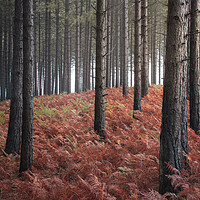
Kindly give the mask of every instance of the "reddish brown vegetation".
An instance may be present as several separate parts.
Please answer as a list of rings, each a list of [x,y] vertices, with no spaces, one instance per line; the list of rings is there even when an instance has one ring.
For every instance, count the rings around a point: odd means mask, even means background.
[[[130,93],[127,97],[123,97],[121,89],[112,88],[106,91],[106,132],[107,142],[100,141],[98,136],[93,132],[94,108],[94,91],[90,91],[81,94],[57,95],[38,97],[34,100],[35,107],[34,128],[34,164],[32,170],[24,173],[22,177],[18,177],[19,161],[19,155],[6,155],[3,150],[5,145],[9,111],[9,101],[0,103],[0,111],[3,115],[5,121],[0,119],[0,199],[33,199],[42,200],[49,199],[53,200],[66,199],[108,200],[141,199],[162,199],[163,197],[157,192],[158,188],[159,142],[159,137],[161,122],[162,90],[162,86],[152,86],[149,91],[149,95],[142,100],[142,113],[135,112],[133,119],[133,88],[130,88]],[[200,199],[200,137],[195,134],[190,128],[189,130],[189,140],[190,152],[189,157],[191,169],[191,174],[184,172],[179,175],[170,177],[175,187],[181,186],[185,189],[178,196],[187,196],[188,199]],[[173,197],[175,194],[164,194]]]

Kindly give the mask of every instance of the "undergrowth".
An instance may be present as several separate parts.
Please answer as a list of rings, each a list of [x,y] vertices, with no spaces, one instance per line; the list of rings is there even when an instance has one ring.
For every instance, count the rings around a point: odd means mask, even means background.
[[[174,176],[170,177],[175,187],[181,185],[184,190],[177,195],[173,194],[166,194],[162,196],[158,192],[159,144],[159,138],[161,122],[162,90],[162,86],[151,86],[149,93],[142,101],[142,113],[133,111],[133,87],[130,88],[130,92],[127,97],[122,97],[122,88],[113,88],[106,91],[106,102],[105,106],[106,122],[106,142],[102,142],[93,130],[94,114],[94,90],[79,94],[75,93],[37,97],[34,98],[34,121],[33,150],[34,162],[32,170],[24,173],[22,177],[18,177],[19,162],[20,158],[18,155],[11,155],[5,156],[3,150],[5,146],[8,123],[9,109],[9,101],[0,103],[0,146],[1,150],[0,155],[0,199],[14,199],[19,200],[23,199],[44,200],[49,199],[54,200],[61,200],[68,199],[77,200],[81,199],[92,200],[106,200],[163,199],[167,197],[174,199],[200,199],[200,138],[189,128],[189,160],[191,169],[190,174],[186,171]]]

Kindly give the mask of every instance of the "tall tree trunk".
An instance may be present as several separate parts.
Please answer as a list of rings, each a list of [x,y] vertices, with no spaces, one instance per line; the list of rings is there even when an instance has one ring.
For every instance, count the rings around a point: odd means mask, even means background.
[[[39,88],[38,86],[39,92],[40,97],[42,94],[42,69],[44,66],[42,65],[41,58],[41,15],[39,11],[38,16],[38,66],[39,82]],[[40,0],[39,0],[39,4],[41,3]]]
[[[8,25],[9,23],[8,41],[8,66],[6,72],[7,80],[7,84],[6,82],[7,88],[6,86],[7,90],[7,97],[5,98],[10,99],[11,91],[11,72],[13,60],[13,27],[12,23],[13,25],[12,18],[12,5],[11,0],[8,0],[8,6],[9,16],[8,21],[9,19]]]
[[[3,60],[2,77],[2,84],[1,99],[2,101],[6,99],[6,84],[7,78],[6,71],[8,67],[8,52],[7,54],[8,47],[7,49],[8,42],[8,38],[7,17],[7,1],[5,1],[4,16],[4,43],[3,47],[4,45],[3,56]]]
[[[147,17],[148,9],[148,1],[146,0],[141,0],[141,20],[142,18],[141,24],[142,22],[141,28],[142,46],[142,56],[141,73],[141,96],[143,97],[147,95],[148,94],[149,78],[148,57],[148,15]]]
[[[140,46],[141,42],[141,36],[140,38],[141,30],[141,25],[140,21],[141,15],[140,4],[140,0],[136,0],[135,3],[135,38],[134,55],[134,110],[138,110],[141,111],[141,56],[140,58],[141,50]]]
[[[130,85],[133,86],[133,24],[131,21],[131,31],[130,35],[131,33],[130,38],[131,36],[130,43],[130,74],[131,72],[130,79]]]
[[[20,145],[20,139],[22,131],[22,94],[23,72],[22,57],[23,57],[22,46],[22,0],[15,0],[15,9],[14,24],[13,45],[13,56],[12,77],[12,87],[10,109],[10,115],[8,133],[6,143],[5,152],[9,154],[14,153],[19,153]]]
[[[79,20],[80,22],[79,16],[80,18],[79,11],[79,2],[80,1],[76,0],[76,21],[77,19],[76,24],[76,51],[75,68],[75,92],[80,93],[80,24]]]
[[[120,41],[119,43],[120,35],[120,18],[119,11],[120,9],[119,4],[119,0],[116,0],[116,4],[115,19],[115,39],[116,45],[115,50],[115,54],[116,58],[115,56],[116,73],[116,87],[119,87],[120,86],[119,71],[119,45]]]
[[[103,55],[104,57],[104,42],[103,38],[104,28],[104,9],[105,1],[103,0],[97,0],[96,22],[96,72],[95,91],[95,111],[94,130],[101,136],[99,137],[105,138],[105,130],[104,132],[105,124],[105,116],[104,97],[104,91],[105,83],[104,78],[105,80],[104,70],[105,68]]]
[[[44,73],[45,71],[44,76],[44,94],[48,94],[48,29],[49,31],[48,26],[49,25],[48,18],[49,20],[48,13],[48,0],[45,0],[45,4],[46,8],[45,13],[45,49],[44,56],[45,54],[44,60],[45,68],[44,68],[45,70]]]
[[[199,10],[199,1],[195,0],[191,1],[191,23],[190,44],[190,126],[197,134],[200,129],[200,115],[199,117],[200,109],[200,84],[199,86],[200,78],[200,65],[199,58],[200,54],[199,47],[200,38],[198,33],[200,24],[199,21],[200,20],[198,12]]]
[[[22,139],[21,152],[20,167],[19,171],[21,172],[31,168],[32,167],[33,159],[33,18],[32,20],[33,12],[33,0],[23,0],[23,99],[22,130]]]
[[[59,61],[60,51],[59,38],[60,34],[59,33],[59,11],[60,7],[59,2],[58,0],[55,0],[55,3],[57,7],[56,8],[56,50],[55,65],[55,94],[58,94],[58,77]],[[65,88],[63,88],[65,92],[66,91]]]
[[[111,68],[110,63],[110,56],[111,52],[110,45],[110,40],[111,36],[110,29],[110,8],[111,10],[110,5],[110,0],[105,1],[107,2],[106,15],[107,13],[107,23],[106,21],[107,25],[106,23],[107,27],[107,30],[106,28],[107,33],[106,40],[107,38],[106,44],[107,42],[106,47],[106,88],[110,88],[110,66]]]
[[[188,2],[187,0],[181,1],[183,0],[168,0],[168,19],[166,49],[166,63],[164,85],[163,101],[162,114],[162,121],[160,141],[160,153],[159,176],[159,191],[162,195],[166,192],[174,192],[174,189],[171,184],[171,180],[169,179],[168,175],[177,173],[175,171],[171,172],[168,167],[168,165],[181,171],[187,163],[187,158],[184,154],[188,154],[188,144],[187,121],[187,101],[186,97],[187,85],[187,48],[186,35],[188,34],[187,29],[187,22]]]
[[[154,7],[155,5],[154,12],[154,24],[152,36],[152,41],[153,39],[152,44],[152,71],[151,69],[152,74],[152,78],[151,82],[152,84],[156,84],[157,72],[157,44],[156,37],[157,33],[156,35],[157,27],[157,9],[155,4]]]
[[[122,62],[123,66],[123,95],[126,96],[128,95],[128,0],[124,0],[123,6],[123,10],[122,25],[123,44],[122,47],[123,58]]]
[[[36,4],[36,0],[33,0],[33,8],[34,16],[33,20],[34,26],[34,96],[38,96],[38,76],[37,61],[37,25],[36,20],[37,22]]]
[[[51,88],[52,80],[52,76],[51,72],[52,68],[51,61],[51,41],[52,43],[51,38],[51,9],[49,8],[50,9],[48,13],[48,19],[49,17],[48,22],[49,22],[48,27],[49,31],[48,29],[48,95],[51,95],[52,93]],[[49,0],[49,5],[51,2],[51,0]]]

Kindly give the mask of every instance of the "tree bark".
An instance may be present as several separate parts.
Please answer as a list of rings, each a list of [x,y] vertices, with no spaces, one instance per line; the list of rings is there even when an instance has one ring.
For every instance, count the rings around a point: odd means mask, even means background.
[[[13,56],[12,77],[12,87],[10,109],[10,115],[8,133],[6,143],[5,151],[7,154],[16,153],[14,152],[19,153],[20,145],[20,139],[22,131],[22,97],[23,69],[22,60],[23,56],[22,45],[22,29],[23,31],[22,24],[22,0],[15,0],[15,8],[14,25],[13,46]]]
[[[49,28],[48,33],[48,78],[47,76],[48,80],[48,95],[51,95],[52,93],[51,88],[52,80],[52,76],[51,69],[52,71],[51,60],[51,50],[52,52],[51,45],[51,41],[52,43],[51,38],[51,10],[49,7],[48,18],[48,30]],[[49,5],[51,2],[51,0],[49,0]]]
[[[149,79],[149,75],[148,58],[148,15],[148,1],[146,0],[141,0],[141,20],[142,18],[141,24],[142,22],[141,28],[142,46],[142,57],[141,74],[141,96],[143,97],[147,95],[148,93]]]
[[[2,91],[2,85],[3,73],[2,75],[3,69],[3,63],[2,50],[3,46],[1,45],[3,44],[2,40],[3,36],[2,38],[3,34],[2,36],[3,32],[3,27],[2,23],[3,19],[3,13],[2,15],[3,11],[2,7],[0,7],[0,72],[1,70],[0,79],[0,85],[1,91]],[[2,92],[1,92],[0,96],[2,95]],[[1,98],[0,98],[1,100],[3,99]]]
[[[136,0],[135,3],[135,38],[134,55],[134,110],[138,110],[141,111],[141,56],[140,58],[141,50],[140,46],[141,44],[141,36],[140,38],[141,30],[141,25],[140,20],[141,16],[140,5],[140,0]]]
[[[33,159],[33,17],[33,0],[23,0],[23,99],[22,130],[22,139],[21,152],[20,167],[19,171],[21,172],[31,168],[32,167]]]
[[[167,175],[172,174],[170,170],[167,167],[168,164],[174,168],[180,171],[184,168],[184,165],[187,165],[187,157],[183,155],[188,153],[188,144],[187,121],[187,103],[186,98],[187,84],[187,44],[186,40],[187,30],[187,22],[188,2],[187,0],[181,1],[183,0],[168,0],[168,21],[167,32],[166,51],[166,55],[164,87],[163,99],[162,120],[161,132],[160,141],[160,155],[159,178],[159,191],[162,195],[166,192],[174,192],[174,188],[172,187],[171,182]],[[174,170],[173,174],[177,172]],[[179,187],[175,192],[180,189]]]
[[[104,27],[104,0],[97,0],[96,22],[96,72],[95,91],[95,113],[94,130],[101,136],[99,137],[105,138],[105,130],[104,132],[105,126],[105,117],[104,98],[104,94],[105,80],[104,82],[105,77],[104,72],[105,68],[104,63],[104,57],[103,59],[104,53],[104,43],[103,39]]]
[[[75,92],[80,93],[80,24],[79,20],[80,22],[79,15],[79,2],[80,1],[76,0],[76,51],[75,68]]]
[[[199,50],[199,44],[200,40],[198,30],[199,32],[199,26],[200,26],[198,13],[199,9],[199,1],[195,0],[194,0],[192,1],[191,2],[191,24],[190,43],[190,126],[197,134],[200,129],[200,115],[199,117],[200,109],[200,84],[199,86],[200,80],[200,70],[199,55],[200,57]]]
[[[122,51],[123,61],[122,59],[123,75],[123,95],[126,96],[128,95],[128,0],[124,0],[123,6],[123,10],[122,25],[122,38],[123,40]]]

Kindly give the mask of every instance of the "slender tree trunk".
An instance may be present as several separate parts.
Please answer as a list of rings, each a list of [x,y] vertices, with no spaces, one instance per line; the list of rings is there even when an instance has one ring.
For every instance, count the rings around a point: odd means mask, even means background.
[[[116,73],[116,87],[119,87],[120,86],[119,71],[119,46],[120,30],[120,20],[119,9],[120,11],[119,6],[119,0],[116,0],[116,8],[117,6],[115,13],[115,40],[116,44],[115,53],[116,59],[115,57]]]
[[[49,17],[48,23],[49,21],[48,27],[49,31],[48,29],[48,95],[51,95],[52,93],[51,88],[52,80],[52,76],[51,72],[52,68],[51,59],[51,41],[52,43],[51,38],[51,8],[48,13],[48,19]],[[49,5],[51,2],[51,0],[49,0]]]
[[[130,79],[130,85],[133,86],[133,24],[131,21],[131,34],[130,38],[131,36],[130,47],[130,74],[131,72]]]
[[[110,33],[111,35],[110,30],[110,0],[105,1],[107,2],[106,15],[107,13],[107,23],[106,21],[107,30],[106,28],[107,33],[106,40],[107,38],[106,51],[106,88],[110,88],[110,53],[111,55],[110,48]]]
[[[22,0],[15,0],[15,12],[14,21],[13,50],[13,57],[12,78],[12,87],[10,109],[10,115],[8,133],[6,143],[5,152],[9,154],[14,153],[19,153],[20,145],[20,139],[22,131],[22,94],[23,72],[22,57],[23,57],[22,46]]]
[[[156,39],[157,35],[156,37],[157,33],[156,35],[157,27],[157,9],[155,5],[154,12],[154,24],[152,38],[153,39],[152,44],[152,82],[151,80],[152,84],[156,84],[157,72],[157,43]]]
[[[41,60],[41,16],[39,11],[38,16],[38,68],[39,82],[39,86],[38,88],[40,97],[42,94],[42,68],[43,66]],[[39,4],[40,4],[40,0],[39,0]]]
[[[141,50],[140,46],[141,42],[141,36],[140,38],[141,30],[141,25],[140,21],[141,15],[140,4],[140,0],[136,0],[135,3],[135,38],[134,55],[134,110],[138,110],[141,111],[141,58],[140,56]]]
[[[123,61],[122,59],[123,69],[123,95],[126,96],[128,95],[128,0],[124,0],[123,6],[123,10],[122,27],[123,43],[122,49]]]
[[[199,35],[198,33],[200,24],[199,21],[199,13],[198,15],[199,7],[199,1],[195,0],[191,1],[191,24],[190,43],[190,126],[195,132],[199,134],[198,132],[200,129],[200,115],[199,117],[200,109],[200,84],[199,86],[200,80],[200,63],[199,58],[200,54],[199,47]]]
[[[147,13],[148,15],[148,1],[146,0],[141,0],[141,17],[142,19],[141,24],[142,22],[141,28],[142,46],[142,57],[141,74],[141,96],[143,97],[147,95],[148,94],[149,78],[148,57],[148,18]]]
[[[45,13],[45,49],[44,56],[45,54],[44,62],[45,66],[44,81],[44,94],[48,94],[48,29],[49,31],[48,27],[49,23],[48,22],[48,0],[45,0],[45,4],[46,8]]]
[[[96,22],[96,72],[95,91],[95,111],[94,130],[101,136],[99,137],[105,138],[105,130],[104,132],[105,126],[105,117],[104,98],[104,91],[105,83],[104,78],[105,80],[104,69],[105,69],[103,56],[104,54],[104,42],[103,38],[104,28],[104,6],[105,1],[103,0],[97,0]]]
[[[58,0],[55,0],[55,4],[57,5],[56,10],[56,50],[55,65],[55,94],[58,94],[58,77],[59,61],[60,51],[59,38],[60,34],[59,33],[59,11],[60,7],[59,2]],[[67,91],[65,90],[66,88],[64,87],[64,91]],[[65,84],[64,82],[63,84]],[[65,76],[65,73],[64,74]]]
[[[7,90],[7,97],[5,98],[10,99],[11,91],[11,72],[13,60],[13,27],[12,22],[13,24],[12,19],[12,7],[11,0],[8,0],[8,6],[9,16],[8,21],[9,19],[8,25],[9,23],[8,41],[8,66],[6,72],[7,80],[7,84],[6,82],[7,88],[6,86]]]
[[[33,17],[32,19],[33,13],[33,0],[23,0],[23,107],[22,122],[23,120],[22,127],[22,137],[21,154],[20,167],[19,172],[26,171],[26,170],[32,167],[33,159]]]
[[[80,17],[79,12],[79,2],[80,1],[76,0],[76,21],[77,19],[76,24],[76,52],[75,69],[75,92],[80,93],[80,24],[79,20],[80,22],[79,15]]]
[[[3,102],[6,98],[6,84],[7,78],[6,71],[8,67],[8,52],[7,54],[8,47],[7,49],[8,42],[8,38],[7,21],[7,3],[5,0],[4,16],[4,43],[3,47],[4,45],[3,56],[3,60],[2,77],[2,84],[1,99]]]
[[[36,0],[33,0],[33,8],[34,16],[33,20],[34,26],[34,96],[38,96],[38,76],[37,61],[37,25],[36,20],[37,22],[36,4]]]
[[[186,155],[188,154],[188,144],[187,121],[187,97],[186,93],[187,89],[187,41],[186,43],[187,27],[188,23],[187,22],[188,2],[187,0],[181,1],[183,0],[168,0],[168,19],[166,49],[166,63],[164,85],[162,117],[162,121],[160,141],[160,153],[159,176],[159,191],[162,195],[166,192],[174,192],[174,189],[171,184],[171,180],[169,179],[168,175],[176,173],[175,169],[172,173],[167,166],[169,165],[177,170],[181,171],[187,163],[187,159]],[[180,188],[176,188],[176,191],[180,190]]]

